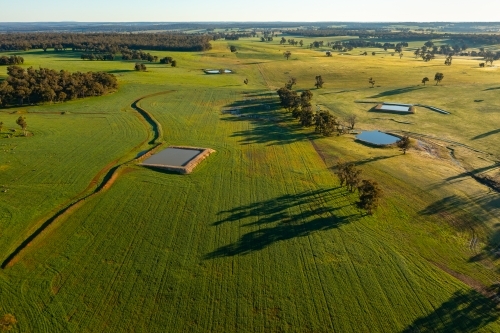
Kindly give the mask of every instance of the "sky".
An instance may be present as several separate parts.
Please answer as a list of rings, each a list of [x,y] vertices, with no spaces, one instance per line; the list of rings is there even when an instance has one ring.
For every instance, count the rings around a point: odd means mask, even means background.
[[[0,22],[54,22],[67,21],[90,22],[156,22],[245,21],[283,21],[306,22],[329,21],[390,22],[428,22],[432,21],[471,22],[500,22],[500,0],[485,0],[476,2],[455,0],[355,0],[313,0],[309,1],[287,0],[253,0],[249,1],[233,0],[150,0],[146,1],[130,0],[86,0],[82,1],[66,0],[23,0],[14,4],[13,0],[0,0]]]

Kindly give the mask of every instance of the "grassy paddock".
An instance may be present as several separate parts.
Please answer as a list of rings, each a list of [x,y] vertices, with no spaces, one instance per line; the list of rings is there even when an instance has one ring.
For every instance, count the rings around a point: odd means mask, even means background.
[[[439,58],[427,63],[409,56],[408,49],[402,59],[378,49],[375,56],[359,56],[361,49],[327,58],[323,52],[244,38],[236,42],[217,41],[209,53],[150,52],[161,57],[169,55],[178,61],[178,68],[148,63],[148,73],[132,72],[134,61],[93,62],[78,60],[78,54],[29,51],[23,55],[26,65],[74,71],[103,70],[117,74],[121,88],[116,94],[66,103],[5,109],[0,111],[0,120],[10,124],[23,113],[34,136],[0,139],[0,184],[9,189],[0,193],[0,251],[7,254],[24,239],[42,218],[92,185],[92,179],[108,164],[132,159],[152,138],[151,128],[129,105],[139,97],[167,90],[172,93],[144,98],[139,104],[161,124],[166,145],[211,147],[217,151],[187,176],[150,170],[128,162],[113,185],[93,197],[39,235],[11,266],[0,272],[0,313],[14,313],[19,331],[131,331],[236,332],[335,332],[470,331],[499,331],[495,304],[471,288],[496,282],[498,265],[490,250],[498,243],[498,214],[500,197],[464,174],[468,169],[495,174],[495,160],[499,153],[497,82],[500,76],[495,68],[478,68],[478,60],[455,58],[451,67]],[[359,129],[402,130],[439,138],[435,140],[424,140],[404,155],[395,148],[375,149],[356,143],[352,135],[324,138],[298,126],[291,116],[278,108],[275,90],[291,77],[297,77],[297,90],[312,89],[315,75],[322,75],[326,87],[313,90],[315,104],[341,117],[357,114]],[[356,162],[364,177],[377,180],[385,192],[381,206],[371,217],[355,208],[356,196],[340,187],[332,169],[339,159]],[[353,103],[357,100],[391,101],[432,105],[452,112],[445,116],[420,107],[413,116],[367,112],[371,105]],[[230,68],[234,75],[205,75],[203,68]],[[472,227],[479,238],[475,251],[469,248]],[[440,85],[434,87],[432,80],[438,70],[446,76]],[[484,154],[459,146],[452,141],[492,154]],[[425,75],[432,79],[425,88],[420,82]],[[293,52],[289,61],[283,57],[284,49]],[[236,45],[239,52],[231,54],[227,45]],[[370,88],[368,77],[376,79],[375,88]],[[240,117],[222,112],[237,109]]]

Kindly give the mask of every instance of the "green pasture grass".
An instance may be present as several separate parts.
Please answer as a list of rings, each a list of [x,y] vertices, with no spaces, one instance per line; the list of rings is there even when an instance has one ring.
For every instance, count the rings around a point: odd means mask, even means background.
[[[359,117],[358,129],[405,130],[452,139],[498,155],[496,127],[498,99],[495,95],[499,74],[495,68],[478,69],[478,60],[455,58],[452,66],[443,66],[444,58],[425,63],[406,55],[401,59],[377,48],[377,56],[359,56],[361,49],[354,49],[349,56],[326,57],[322,51],[279,45],[279,36],[271,44],[249,40],[215,42],[212,51],[195,53],[149,51],[154,55],[175,57],[180,65],[176,68],[148,63],[148,73],[130,71],[136,61],[90,62],[53,53],[23,52],[27,67],[39,63],[48,68],[116,72],[121,87],[116,94],[66,103],[4,110],[0,117],[19,117],[10,110],[25,112],[34,137],[0,139],[0,143],[19,142],[15,165],[0,168],[0,177],[13,183],[17,170],[24,182],[5,203],[10,212],[0,216],[2,252],[12,249],[25,237],[37,219],[82,190],[103,166],[119,157],[134,155],[134,147],[151,137],[150,129],[130,108],[130,103],[142,96],[165,90],[171,93],[141,100],[140,105],[161,123],[166,144],[210,147],[217,150],[189,176],[159,172],[128,163],[112,187],[86,201],[83,205],[48,228],[18,257],[14,265],[0,272],[0,311],[16,315],[18,331],[129,331],[132,326],[135,331],[350,332],[453,331],[499,331],[494,305],[439,267],[461,273],[488,286],[497,279],[496,261],[484,252],[485,258],[471,260],[477,253],[469,250],[470,226],[476,227],[480,240],[477,250],[491,245],[497,230],[498,196],[471,179],[446,156],[446,148],[435,155],[411,149],[405,156],[395,148],[375,149],[355,143],[352,136],[318,138],[311,128],[301,129],[291,117],[277,107],[276,89],[292,76],[298,79],[297,90],[312,89],[315,75],[323,75],[326,87],[314,90],[314,103],[340,117],[353,113]],[[356,196],[341,188],[331,169],[339,158],[358,163],[365,177],[377,180],[385,192],[380,207],[373,216],[363,215],[355,206]],[[370,105],[353,103],[361,99],[429,104],[453,112],[446,116],[419,108],[414,116],[368,113]],[[204,75],[202,68],[230,68],[236,73],[228,75]],[[436,70],[446,74],[440,86],[431,85]],[[68,185],[40,186],[45,179],[72,182]],[[222,110],[237,108],[248,118],[222,114]],[[457,157],[466,162],[478,157],[458,150]],[[69,166],[55,165],[47,156],[69,161]],[[424,75],[430,77],[429,87],[419,84]],[[369,88],[368,77],[375,77],[376,88]],[[236,44],[239,53],[231,53],[226,46]],[[287,62],[281,52],[291,50],[292,56]],[[19,207],[28,200],[33,203],[22,211]],[[408,126],[393,120],[412,122]],[[11,191],[0,194],[8,199]]]
[[[11,270],[12,276],[26,276],[27,290],[39,290],[38,281],[51,281],[34,299],[52,299],[43,310],[17,311],[25,330],[46,326],[69,330],[99,331],[111,327],[120,332],[133,324],[139,330],[158,331],[162,330],[217,331],[311,330],[320,332],[335,331],[397,331],[405,329],[415,318],[424,317],[464,288],[413,251],[374,217],[363,216],[354,205],[355,197],[339,187],[334,175],[325,166],[304,133],[293,134],[287,128],[220,115],[219,108],[239,96],[224,89],[207,89],[153,97],[141,103],[164,125],[167,143],[200,143],[218,150],[191,175],[187,177],[134,167],[108,191],[91,200],[66,221],[50,228],[44,236],[36,241]],[[19,297],[29,304],[33,293],[24,293]],[[183,108],[176,107],[180,100],[191,102]],[[192,128],[190,138],[186,142],[184,130]],[[54,322],[45,312],[64,319]],[[45,237],[51,237],[54,245],[46,244]],[[38,317],[38,324],[32,324],[31,316]]]
[[[122,158],[133,147],[147,138],[144,127],[139,119],[131,112],[121,112],[86,114],[69,113],[61,114],[55,111],[59,106],[49,109],[54,112],[40,112],[23,114],[28,124],[28,130],[34,136],[24,137],[0,138],[1,169],[0,180],[2,200],[0,204],[2,217],[0,250],[4,253],[9,252],[31,233],[47,212],[52,211],[86,188],[92,178],[105,166],[113,160]],[[14,124],[19,114],[10,114],[0,113],[0,120],[7,124]],[[70,107],[65,105],[63,111]]]

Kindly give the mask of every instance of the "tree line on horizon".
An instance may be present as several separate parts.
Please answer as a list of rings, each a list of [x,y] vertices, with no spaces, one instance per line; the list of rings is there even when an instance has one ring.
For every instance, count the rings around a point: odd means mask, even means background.
[[[427,33],[417,32],[406,29],[402,31],[392,31],[388,29],[355,29],[333,28],[318,29],[295,29],[285,30],[281,33],[288,35],[311,37],[323,37],[346,36],[352,36],[361,39],[367,39],[416,41],[424,39],[430,40],[435,39],[445,39],[453,41],[466,40],[473,44],[490,45],[500,44],[500,35],[491,33],[490,34],[458,33],[435,33],[437,32]]]
[[[33,67],[26,69],[16,66],[8,66],[7,71],[8,77],[4,80],[0,82],[0,106],[8,106],[49,102],[59,102],[93,96],[99,96],[114,91],[119,87],[115,75],[104,72],[91,72],[83,73],[79,72],[71,73],[64,70],[58,71],[45,68],[34,69]]]
[[[45,51],[52,49],[57,52],[69,50],[76,51],[82,51],[88,53],[107,53],[116,54],[127,48],[137,50],[144,49],[166,51],[203,51],[210,50],[211,46],[210,42],[214,38],[210,35],[181,34],[163,33],[139,33],[135,34],[105,33],[7,33],[2,35],[0,43],[0,51],[26,51],[32,49],[41,49]]]

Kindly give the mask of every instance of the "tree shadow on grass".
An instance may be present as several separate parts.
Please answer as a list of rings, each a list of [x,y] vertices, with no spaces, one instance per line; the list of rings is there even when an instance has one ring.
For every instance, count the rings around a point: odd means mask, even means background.
[[[225,121],[247,121],[251,122],[254,126],[248,129],[234,132],[231,137],[241,137],[240,144],[245,145],[254,144],[283,145],[318,137],[315,133],[309,134],[303,133],[303,128],[295,121],[291,122],[291,115],[280,111],[281,107],[276,93],[271,91],[264,91],[245,95],[246,99],[236,101],[224,107],[223,113],[232,115],[221,119]],[[280,124],[282,121],[288,124],[285,126]]]
[[[400,155],[398,153],[397,155],[383,156],[378,156],[365,159],[356,161],[353,163],[357,166],[358,166],[374,162],[391,158],[398,156]],[[373,147],[373,145],[371,145],[371,146],[362,142],[360,142],[358,143],[364,144],[368,146]]]
[[[500,87],[491,87],[493,88],[489,88],[482,90],[484,91],[499,90],[500,88]]]
[[[316,133],[307,134],[300,131],[302,128],[297,124],[282,126],[278,124],[277,120],[271,117],[267,119],[263,118],[235,117],[231,117],[223,118],[223,120],[230,121],[249,121],[254,125],[252,128],[244,130],[236,131],[230,137],[241,137],[239,141],[241,145],[260,144],[267,144],[268,146],[279,145],[285,145],[297,142],[304,141],[318,137]]]
[[[239,238],[236,242],[221,247],[205,255],[204,260],[247,254],[261,250],[277,242],[289,240],[294,238],[308,236],[315,232],[330,230],[359,219],[362,214],[354,214],[346,216],[336,215],[335,211],[351,204],[347,201],[345,206],[332,208],[328,202],[341,193],[332,193],[333,190],[318,190],[305,192],[294,195],[284,195],[277,198],[239,207],[218,213],[222,215],[229,214],[227,218],[217,221],[212,225],[217,226],[223,223],[240,221],[244,219],[257,219],[257,221],[242,225],[249,228],[258,226],[259,229],[248,232]]]
[[[238,207],[226,211],[222,211],[217,214],[220,216],[229,214],[229,216],[214,223],[212,225],[217,226],[227,222],[232,222],[251,217],[259,217],[260,224],[264,223],[268,220],[271,222],[276,222],[280,221],[279,216],[285,216],[286,211],[294,207],[301,205],[309,205],[327,202],[328,201],[341,194],[333,194],[334,189],[321,189],[323,190],[308,191],[297,194],[286,194],[271,200],[267,200]],[[262,217],[267,216],[264,221]]]
[[[366,98],[377,98],[391,96],[406,93],[411,92],[417,90],[424,89],[424,87],[416,86],[410,86],[408,87],[390,90],[383,92],[379,93],[379,94],[368,97]]]
[[[457,230],[468,233],[468,238],[467,245],[471,252],[471,256],[468,261],[471,262],[478,262],[486,259],[497,260],[500,256],[500,222],[494,223],[495,221],[500,221],[500,195],[494,192],[490,192],[469,198],[454,195],[438,200],[419,212],[419,215],[436,216],[444,220]],[[482,243],[486,244],[482,249],[477,245]]]
[[[485,138],[485,137],[499,133],[500,133],[500,129],[495,129],[497,130],[493,130],[476,136],[471,139],[474,140]]]
[[[262,228],[258,230],[250,232],[242,236],[237,242],[223,246],[206,255],[204,259],[212,259],[222,257],[228,257],[238,255],[244,255],[252,252],[261,250],[277,242],[287,240],[298,237],[304,237],[318,231],[324,231],[340,227],[343,224],[350,222],[350,217],[341,217],[332,216],[328,217],[320,217],[305,223],[296,225],[280,224],[274,227]]]
[[[119,73],[134,72],[136,71],[132,69],[128,70],[111,70],[106,72],[108,73],[115,74]]]
[[[480,206],[475,206],[480,202],[472,202],[472,200],[456,195],[452,195],[436,201],[419,212],[420,215],[437,216],[446,220],[459,231],[475,230],[477,228],[481,228],[484,224],[485,219],[489,218],[485,212],[481,211]]]
[[[401,333],[425,333],[429,332],[440,333],[447,333],[451,332],[460,333],[473,332],[497,320],[500,316],[496,307],[498,303],[473,290],[469,291],[459,291],[454,293],[452,297],[438,307],[435,311],[428,315],[417,319]]]
[[[500,164],[496,163],[493,164],[485,167],[478,168],[470,171],[467,171],[454,176],[449,177],[445,179],[445,182],[451,182],[461,178],[478,176],[478,175],[487,171],[491,171],[492,170],[500,167]]]

